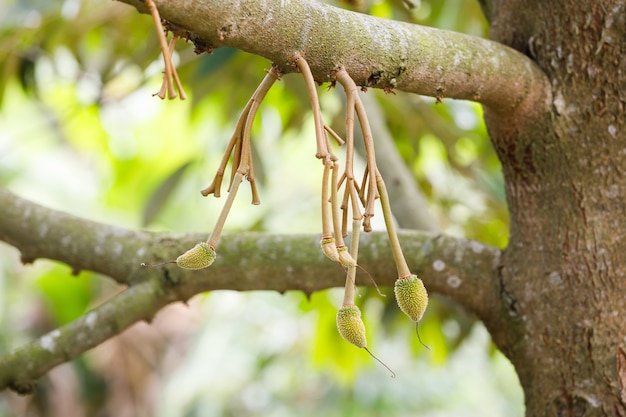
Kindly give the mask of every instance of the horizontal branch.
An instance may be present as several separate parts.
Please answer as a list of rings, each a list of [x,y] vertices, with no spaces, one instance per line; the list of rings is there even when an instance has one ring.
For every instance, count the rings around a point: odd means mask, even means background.
[[[528,99],[527,107],[548,106],[547,96],[550,86],[543,72],[526,56],[497,42],[454,32],[378,18],[345,10],[312,0],[230,0],[156,0],[162,17],[171,23],[170,28],[194,42],[197,51],[202,52],[223,46],[232,47],[265,57],[275,63],[288,73],[296,71],[289,63],[297,53],[305,56],[318,82],[329,82],[332,71],[343,65],[357,85],[388,89],[396,89],[441,98],[445,97],[478,101],[498,112],[511,112]],[[147,8],[141,0],[119,0],[133,6],[143,13],[147,13]]]
[[[174,259],[197,242],[206,239],[206,235],[180,235],[131,231],[79,218],[32,203],[5,190],[0,190],[0,239],[18,248],[24,259],[48,258],[66,263],[76,271],[87,269],[107,275],[122,283],[130,284],[129,288],[112,300],[75,321],[0,359],[0,389],[9,386],[25,392],[33,381],[53,366],[76,357],[140,320],[149,320],[162,306],[175,301],[185,301],[197,294],[215,289],[248,290],[301,290],[308,294],[323,289],[342,286],[345,278],[339,266],[329,261],[320,251],[318,235],[275,235],[260,233],[238,233],[224,236],[218,249],[216,262],[206,270],[186,271],[172,265],[157,269],[139,267],[141,262],[158,262]],[[485,321],[501,310],[497,274],[501,251],[478,242],[429,233],[402,231],[399,236],[411,270],[422,278],[429,292],[443,294],[460,303]],[[391,286],[397,278],[392,256],[385,233],[362,234],[359,259],[381,286]],[[369,280],[362,278],[360,284],[369,285]]]

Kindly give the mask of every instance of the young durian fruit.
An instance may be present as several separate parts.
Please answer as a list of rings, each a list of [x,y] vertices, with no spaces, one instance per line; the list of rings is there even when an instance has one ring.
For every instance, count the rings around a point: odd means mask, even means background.
[[[338,311],[336,318],[337,327],[340,334],[343,338],[354,345],[367,351],[369,355],[384,366],[391,373],[391,377],[395,378],[396,374],[384,363],[374,355],[371,352],[367,347],[365,327],[361,317],[361,310],[355,305],[343,305]]]
[[[402,312],[404,312],[412,321],[417,322],[421,319],[428,305],[428,295],[423,283],[423,281],[413,274],[405,278],[398,278],[395,283],[394,291],[397,302]]]
[[[419,322],[422,318],[428,304],[428,295],[422,280],[413,274],[405,278],[398,278],[395,283],[394,291],[397,302],[402,312],[406,314],[410,319],[416,323],[416,332],[418,339],[423,346],[430,350],[430,348],[421,341],[418,329]]]
[[[148,264],[142,263],[141,266],[146,267],[155,267],[171,263],[176,263],[181,268],[191,270],[197,270],[209,267],[216,259],[216,252],[210,245],[205,242],[200,242],[177,258],[176,260],[157,264]]]
[[[205,242],[200,242],[177,258],[176,263],[180,268],[192,270],[199,270],[210,266],[216,260],[216,252],[212,247]]]
[[[339,310],[336,317],[337,327],[340,334],[347,341],[360,348],[365,348],[367,344],[366,339],[365,327],[361,317],[361,311],[356,305],[344,305]]]

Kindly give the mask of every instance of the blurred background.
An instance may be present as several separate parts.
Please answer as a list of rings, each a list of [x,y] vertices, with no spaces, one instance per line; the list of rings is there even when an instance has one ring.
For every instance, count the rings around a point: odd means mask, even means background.
[[[343,341],[336,331],[335,314],[341,303],[342,288],[305,295],[296,293],[218,291],[196,296],[188,306],[173,304],[160,312],[152,324],[140,323],[70,363],[57,367],[41,380],[34,395],[21,397],[9,392],[0,392],[0,416],[357,416],[523,416],[523,394],[512,366],[492,344],[484,326],[459,306],[435,294],[419,329],[422,340],[432,348],[430,352],[418,343],[413,325],[398,311],[392,296],[385,299],[362,287],[359,302],[368,331],[368,348],[399,374],[395,380],[363,351]],[[196,56],[191,45],[179,42],[174,59],[190,99],[164,102],[151,95],[160,89],[162,62],[151,18],[122,3],[97,0],[3,0],[0,4],[0,186],[46,206],[105,223],[152,231],[209,232],[224,200],[201,197],[199,191],[210,183],[240,112],[270,65],[268,60],[227,48]],[[432,99],[398,92],[390,95],[370,89],[367,93],[369,110],[383,115],[375,129],[392,140],[429,209],[420,215],[444,233],[478,240],[499,247],[506,247],[508,222],[500,168],[485,131],[480,105],[446,99],[439,105]],[[319,163],[316,159],[312,117],[301,78],[290,74],[274,85],[259,111],[253,132],[256,176],[260,184],[261,206],[250,206],[249,188],[244,186],[227,221],[225,232],[251,230],[275,233],[319,233]],[[85,271],[74,277],[69,266],[45,260],[22,266],[17,249],[0,242],[0,355],[74,319],[123,290],[109,278]],[[476,0],[416,0],[411,11],[402,0],[331,2],[356,11],[486,37],[489,31]],[[325,120],[341,135],[344,131],[342,90],[319,88]],[[338,267],[337,286],[343,286],[343,277]]]

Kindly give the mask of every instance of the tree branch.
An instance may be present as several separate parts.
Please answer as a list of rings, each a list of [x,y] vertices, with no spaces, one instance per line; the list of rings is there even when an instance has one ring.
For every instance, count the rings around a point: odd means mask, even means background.
[[[176,300],[171,291],[166,291],[166,286],[153,278],[158,274],[152,273],[153,279],[130,287],[109,301],[73,322],[52,331],[6,355],[0,358],[0,389],[9,388],[21,394],[31,393],[37,379],[46,373],[55,366],[73,359],[110,338],[120,333],[140,320],[151,320],[157,311],[169,303]]]
[[[478,101],[498,112],[511,112],[527,100],[525,108],[545,107],[550,105],[548,99],[549,85],[543,72],[526,56],[501,44],[489,40],[458,33],[383,19],[344,10],[312,0],[193,0],[157,0],[157,5],[162,17],[171,23],[169,27],[178,34],[193,41],[198,52],[209,51],[216,47],[229,46],[265,57],[278,65],[285,72],[295,72],[289,63],[297,53],[305,56],[317,81],[326,82],[330,80],[330,72],[342,65],[359,86],[401,90],[441,98],[445,97]],[[135,7],[142,13],[147,13],[147,8],[141,0],[119,0]]]
[[[224,236],[214,264],[205,270],[185,271],[173,265],[160,269],[141,268],[140,263],[174,259],[207,235],[184,236],[165,233],[149,233],[132,231],[79,218],[34,204],[5,190],[0,190],[0,239],[20,249],[23,259],[49,258],[67,263],[76,271],[88,269],[110,276],[119,282],[130,284],[129,288],[110,301],[75,321],[54,331],[0,359],[0,389],[8,386],[23,392],[28,390],[34,380],[55,365],[72,359],[141,320],[149,320],[162,307],[170,302],[187,300],[196,294],[215,289],[250,290],[301,290],[307,293],[343,285],[344,276],[339,267],[327,259],[319,250],[319,235],[275,235],[255,233],[238,233]],[[500,254],[499,250],[474,241],[424,233],[404,231],[399,235],[412,272],[421,276],[429,291],[444,294],[464,305],[484,320],[501,309],[497,275]],[[383,285],[392,286],[396,278],[395,268],[385,233],[368,233],[361,236],[359,262]],[[370,284],[365,278],[362,284]]]

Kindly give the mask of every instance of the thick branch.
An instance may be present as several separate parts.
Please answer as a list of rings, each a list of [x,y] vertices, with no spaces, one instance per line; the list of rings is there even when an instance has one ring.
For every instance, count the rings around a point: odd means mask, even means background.
[[[207,235],[179,236],[173,234],[136,232],[85,220],[40,206],[0,189],[0,239],[18,248],[26,259],[47,258],[67,263],[75,270],[88,269],[110,276],[120,282],[131,284],[128,290],[91,313],[0,360],[0,389],[9,385],[25,390],[32,380],[60,362],[70,360],[138,321],[149,319],[165,304],[176,301],[184,301],[201,292],[218,289],[247,290],[301,290],[307,293],[343,285],[344,275],[337,265],[329,261],[320,251],[318,235],[278,235],[243,233],[224,236],[216,262],[208,269],[197,271],[185,271],[172,265],[162,269],[142,269],[139,263],[174,259]],[[497,276],[500,251],[474,241],[417,232],[401,232],[400,239],[411,269],[421,277],[430,291],[444,294],[464,305],[484,320],[501,309]],[[386,236],[382,233],[369,233],[361,236],[359,261],[376,279],[380,285],[392,285],[397,276]],[[25,363],[32,363],[32,369],[26,370]],[[366,278],[360,284],[370,284]]]
[[[87,269],[109,276],[119,282],[132,284],[146,281],[150,270],[140,267],[141,262],[156,262],[172,260],[199,241],[204,240],[206,234],[188,235],[138,232],[86,220],[38,205],[5,190],[0,190],[0,239],[18,248],[26,259],[32,261],[38,258],[52,259],[68,264],[76,271]],[[319,249],[319,235],[276,235],[257,233],[239,233],[225,236],[217,254],[218,258],[209,269],[190,272],[168,265],[169,280],[177,283],[182,301],[202,291],[220,289],[247,290],[301,290],[308,293],[342,285],[343,274],[338,266],[328,260]],[[494,274],[500,254],[499,250],[474,241],[415,231],[401,231],[400,238],[412,271],[421,276],[429,289],[449,296],[481,315],[495,281]],[[361,234],[360,263],[383,285],[393,285],[396,278],[394,265],[385,233],[374,233]]]
[[[288,62],[298,53],[305,56],[318,82],[330,82],[330,72],[342,65],[359,86],[395,89],[441,98],[445,97],[478,101],[498,112],[511,112],[524,102],[530,100],[527,108],[548,106],[547,96],[549,89],[545,76],[533,62],[519,52],[493,41],[448,31],[377,18],[336,8],[313,0],[230,0],[156,0],[162,17],[172,23],[171,27],[180,35],[190,37],[199,52],[222,46],[233,47],[268,58],[287,72],[294,72]],[[145,14],[147,10],[142,0],[119,0],[134,6]]]

